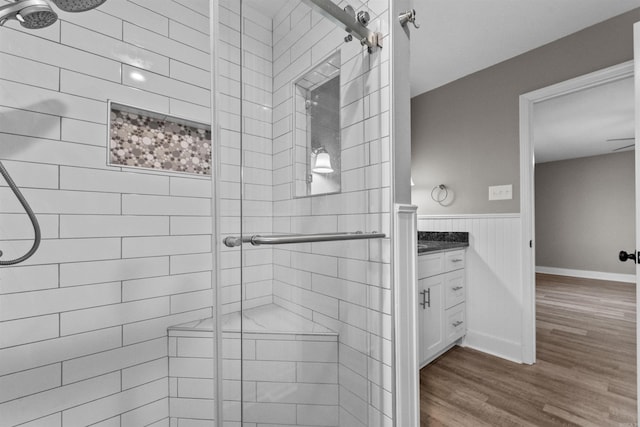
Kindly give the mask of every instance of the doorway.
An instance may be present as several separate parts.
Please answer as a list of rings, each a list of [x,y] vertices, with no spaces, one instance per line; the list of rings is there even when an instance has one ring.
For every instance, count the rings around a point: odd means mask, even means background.
[[[581,193],[580,187],[585,187],[579,179],[581,169],[593,175],[598,168],[611,168],[610,160],[625,160],[630,182],[630,192],[632,199],[625,210],[631,212],[626,224],[635,224],[635,197],[633,165],[635,158],[633,153],[624,154],[624,150],[633,150],[634,139],[633,106],[632,102],[629,127],[630,135],[600,138],[600,152],[579,155],[583,159],[567,160],[572,157],[557,146],[551,148],[559,157],[550,161],[549,153],[539,152],[536,146],[540,112],[544,117],[546,106],[558,106],[571,97],[578,98],[588,93],[603,91],[605,87],[626,86],[627,92],[633,94],[633,61],[628,62],[522,95],[520,100],[521,158],[521,201],[523,246],[522,258],[523,280],[523,361],[531,364],[537,362],[536,337],[542,341],[540,334],[546,331],[536,329],[536,265],[539,272],[558,276],[541,276],[540,285],[549,286],[549,280],[556,280],[559,288],[571,291],[596,279],[612,280],[608,283],[628,281],[635,282],[635,269],[628,269],[623,273],[611,273],[611,267],[589,268],[585,265],[597,266],[598,262],[575,263],[567,258],[587,249],[585,245],[575,244],[572,251],[563,250],[560,239],[572,229],[571,224],[549,226],[547,213],[564,203],[574,208],[596,193]],[[628,245],[632,253],[635,245],[635,234],[628,232],[629,242],[614,241],[609,243],[617,246],[606,255],[596,254],[601,260],[605,258],[614,263],[621,245]],[[540,192],[559,193],[557,189],[564,187],[568,191],[559,199],[549,193],[551,201],[541,197]],[[571,219],[581,218],[589,217],[579,210]],[[595,311],[596,306],[585,306],[583,312]],[[621,218],[609,219],[609,226],[616,222],[623,222]],[[573,188],[568,181],[571,177],[578,180]],[[556,117],[564,117],[563,112],[557,109],[554,113]],[[552,245],[548,240],[549,232],[556,240]],[[579,194],[582,201],[568,200]],[[581,278],[563,280],[568,276],[577,276]],[[635,365],[635,347],[633,357],[631,365]],[[535,164],[538,159],[549,163]],[[601,179],[595,184],[603,184],[606,179]],[[590,291],[587,285],[585,293],[588,297]],[[550,231],[557,226],[555,235]],[[615,240],[604,236],[605,241]],[[546,204],[538,209],[536,204]],[[597,270],[609,271],[608,275]],[[616,190],[621,186],[614,182]],[[575,169],[569,174],[566,169]],[[536,178],[536,169],[541,174]],[[583,234],[590,234],[584,229]]]
[[[617,254],[622,249],[632,252],[635,242],[633,231],[635,227],[634,104],[634,88],[633,75],[572,92],[535,103],[532,114],[535,169],[534,174],[535,204],[535,264],[537,273],[621,282],[635,282],[635,272],[632,263],[621,263]]]
[[[521,168],[521,197],[522,231],[523,241],[526,245],[522,253],[523,293],[523,362],[528,363],[535,363],[536,346],[535,339],[535,245],[533,239],[535,235],[535,201],[534,180],[535,156],[533,120],[535,106],[543,102],[610,83],[619,81],[633,77],[633,60],[547,87],[520,96],[520,146]]]

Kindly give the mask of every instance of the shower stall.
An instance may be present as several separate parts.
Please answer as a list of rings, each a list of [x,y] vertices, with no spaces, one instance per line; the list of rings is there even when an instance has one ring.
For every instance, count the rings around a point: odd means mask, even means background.
[[[72,13],[82,1],[22,0],[43,8],[39,16],[11,15],[0,27],[0,159],[39,221],[39,245],[31,257],[18,264],[0,267],[0,427],[143,426],[161,427],[397,426],[397,277],[411,277],[409,267],[397,264],[399,240],[409,245],[415,238],[398,235],[399,168],[395,131],[394,44],[393,0],[354,0],[350,3],[327,0],[127,0],[87,1],[84,13]],[[15,191],[0,177],[0,261],[21,257],[34,246],[34,227]]]

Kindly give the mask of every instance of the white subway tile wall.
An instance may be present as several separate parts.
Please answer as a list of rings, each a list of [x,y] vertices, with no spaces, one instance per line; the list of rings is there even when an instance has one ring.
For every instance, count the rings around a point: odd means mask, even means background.
[[[170,426],[167,331],[169,326],[208,317],[213,315],[212,270],[212,185],[210,178],[158,173],[136,172],[107,166],[107,99],[208,123],[211,119],[211,57],[209,53],[209,3],[205,0],[117,0],[85,13],[60,13],[60,21],[46,30],[26,31],[13,21],[0,28],[0,156],[42,222],[43,244],[33,258],[18,266],[0,268],[0,426],[118,426]],[[28,249],[33,235],[28,220],[4,181],[0,185],[0,245],[7,260]],[[146,78],[146,83],[131,79],[133,70]],[[182,390],[197,389],[198,384],[186,384]]]
[[[274,119],[274,208],[274,233],[307,233],[349,231],[381,231],[389,235],[389,96],[389,51],[386,47],[370,55],[356,42],[343,44],[344,31],[299,2],[291,1],[273,19]],[[391,426],[392,414],[391,396],[392,336],[389,239],[361,242],[319,243],[274,249],[274,302],[338,333],[339,426]],[[293,200],[293,168],[291,158],[293,115],[292,80],[337,50],[341,51],[342,190],[340,194]],[[354,7],[368,11],[373,19],[369,27],[382,32],[387,38],[388,0],[351,2]],[[298,424],[304,424],[305,415],[299,413]],[[309,415],[322,416],[310,410]]]

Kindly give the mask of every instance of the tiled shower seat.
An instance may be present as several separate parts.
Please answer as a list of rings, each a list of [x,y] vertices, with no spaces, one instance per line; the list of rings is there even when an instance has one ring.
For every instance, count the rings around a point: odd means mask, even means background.
[[[338,426],[338,337],[337,333],[274,304],[269,304],[245,310],[242,317],[243,337],[244,422],[263,425]],[[170,327],[168,331],[169,341],[170,413],[173,422],[189,419],[189,426],[209,426],[214,414],[214,406],[213,319],[209,318]],[[238,311],[222,317],[222,343],[225,427],[240,426],[240,331],[241,315]]]

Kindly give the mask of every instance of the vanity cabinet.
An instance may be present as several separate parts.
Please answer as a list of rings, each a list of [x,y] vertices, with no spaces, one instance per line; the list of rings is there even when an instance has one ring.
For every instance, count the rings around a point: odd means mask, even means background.
[[[465,263],[465,249],[457,249],[456,250],[427,253],[418,256],[418,274],[419,350],[419,358],[421,367],[427,364],[454,345],[466,332],[466,318],[465,301],[466,291],[464,267]]]
[[[426,364],[428,359],[439,352],[443,348],[444,342],[444,296],[444,275],[441,274],[436,276],[425,278],[419,280],[419,337],[418,341],[419,345],[419,358],[421,365]]]

